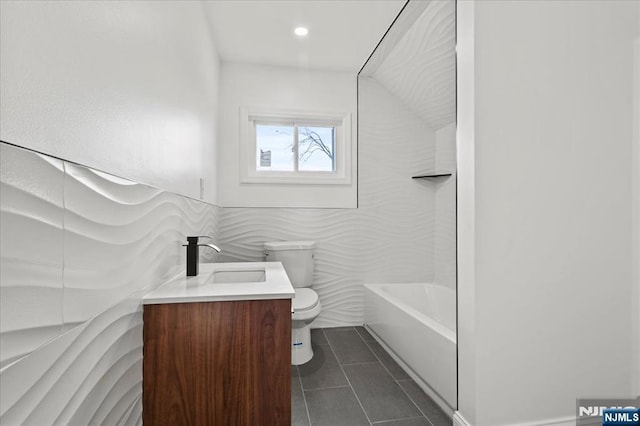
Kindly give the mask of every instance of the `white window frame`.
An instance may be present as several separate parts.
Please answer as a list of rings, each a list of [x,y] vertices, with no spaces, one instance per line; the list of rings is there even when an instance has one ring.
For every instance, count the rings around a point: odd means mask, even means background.
[[[304,111],[279,110],[262,108],[250,108],[242,107],[240,111],[240,182],[248,184],[284,184],[337,185],[351,184],[351,113],[323,113]],[[263,124],[293,124],[298,123],[306,125],[328,126],[335,127],[335,144],[334,148],[335,164],[335,171],[281,171],[257,170],[256,161],[256,123]]]

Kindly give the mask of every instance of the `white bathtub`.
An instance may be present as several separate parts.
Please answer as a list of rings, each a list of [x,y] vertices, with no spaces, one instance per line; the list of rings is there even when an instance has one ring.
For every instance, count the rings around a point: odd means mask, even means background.
[[[450,414],[457,406],[456,347],[456,328],[455,324],[456,302],[454,290],[438,285],[418,283],[420,284],[365,284],[365,324],[375,337],[393,353],[400,363],[424,390],[428,393]]]

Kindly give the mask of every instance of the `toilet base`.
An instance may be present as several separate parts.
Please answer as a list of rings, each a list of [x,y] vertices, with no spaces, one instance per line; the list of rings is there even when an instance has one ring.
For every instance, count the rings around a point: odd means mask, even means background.
[[[292,332],[291,361],[292,365],[301,365],[311,360],[313,356],[313,352],[311,344],[310,331],[310,324],[307,324],[299,328],[293,326]]]

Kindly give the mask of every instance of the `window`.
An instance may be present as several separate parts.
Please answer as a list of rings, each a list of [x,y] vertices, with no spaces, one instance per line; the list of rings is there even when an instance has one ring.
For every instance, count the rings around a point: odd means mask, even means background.
[[[278,111],[263,111],[243,109],[241,113],[241,183],[327,184],[350,184],[350,116],[307,113],[289,113]]]
[[[315,126],[294,123],[290,125],[280,125],[256,122],[255,126],[256,138],[256,168],[260,171],[270,170],[275,171],[302,171],[335,172],[335,159],[336,127],[331,125]]]

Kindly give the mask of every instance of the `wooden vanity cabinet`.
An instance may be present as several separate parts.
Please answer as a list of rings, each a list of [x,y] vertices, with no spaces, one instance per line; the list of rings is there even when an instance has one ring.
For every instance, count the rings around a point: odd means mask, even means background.
[[[230,426],[234,425],[265,426],[291,425],[291,299],[286,299],[155,304],[144,305],[143,358],[143,421],[145,425],[187,425]]]

